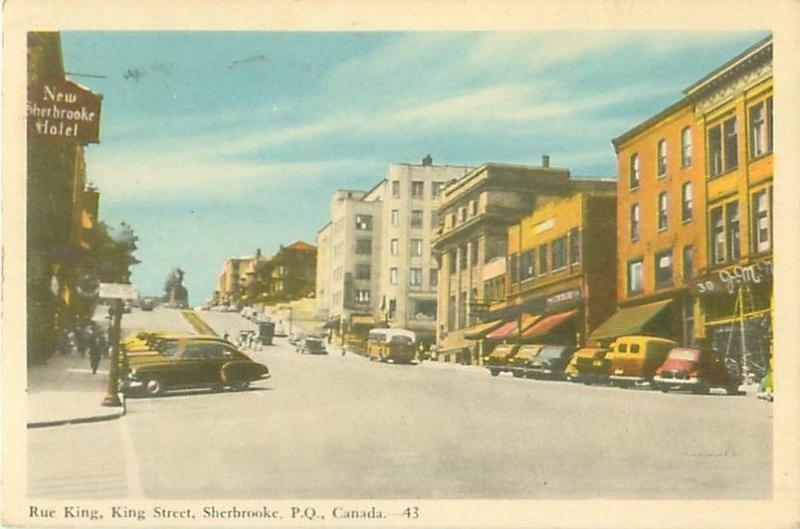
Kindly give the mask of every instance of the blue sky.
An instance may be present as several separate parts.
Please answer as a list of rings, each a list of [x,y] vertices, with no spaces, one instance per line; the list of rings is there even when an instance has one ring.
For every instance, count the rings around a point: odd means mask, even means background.
[[[215,32],[67,32],[61,33],[66,71],[107,77],[73,79],[104,95],[100,144],[86,148],[88,177],[101,191],[100,218],[110,223],[129,222],[141,239],[133,279],[144,295],[158,295],[172,266],[182,266],[193,305],[212,295],[223,260],[230,256],[253,254],[256,247],[269,254],[298,239],[313,243],[317,231],[329,218],[328,202],[335,188],[369,188],[384,175],[389,162],[418,162],[427,152],[440,164],[477,165],[487,161],[538,164],[542,153],[550,153],[552,165],[569,169],[576,175],[615,177],[616,161],[610,140],[680,98],[682,89],[762,38],[767,32],[415,32],[411,33]]]

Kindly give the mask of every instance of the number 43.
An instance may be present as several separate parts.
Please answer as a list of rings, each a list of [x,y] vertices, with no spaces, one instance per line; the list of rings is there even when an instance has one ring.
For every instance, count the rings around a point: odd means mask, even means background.
[[[415,519],[419,518],[419,508],[415,506],[413,506],[405,509],[401,514],[405,516],[409,519]]]

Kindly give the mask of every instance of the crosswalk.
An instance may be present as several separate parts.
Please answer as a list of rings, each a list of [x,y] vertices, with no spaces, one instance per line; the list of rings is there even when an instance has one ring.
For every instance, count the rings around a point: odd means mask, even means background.
[[[128,497],[130,491],[125,448],[120,424],[123,420],[104,423],[65,426],[61,427],[28,430],[28,498],[77,499],[104,499]]]

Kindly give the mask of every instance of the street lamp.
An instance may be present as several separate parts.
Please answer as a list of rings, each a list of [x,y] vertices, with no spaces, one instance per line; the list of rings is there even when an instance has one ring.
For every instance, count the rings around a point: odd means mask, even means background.
[[[112,321],[109,336],[111,343],[111,354],[107,387],[105,396],[102,405],[111,407],[123,406],[118,396],[119,388],[119,343],[121,331],[121,322],[123,307],[123,299],[115,298],[112,303],[111,312]]]

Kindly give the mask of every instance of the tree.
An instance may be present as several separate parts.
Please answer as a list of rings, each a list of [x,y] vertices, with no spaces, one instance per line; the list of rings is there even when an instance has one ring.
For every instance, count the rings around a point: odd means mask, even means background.
[[[116,283],[130,283],[131,267],[140,263],[134,254],[137,249],[138,238],[129,223],[121,222],[117,228],[110,227],[104,222],[98,222],[93,229],[91,236],[91,248],[88,255],[90,266],[95,269],[101,282]]]

